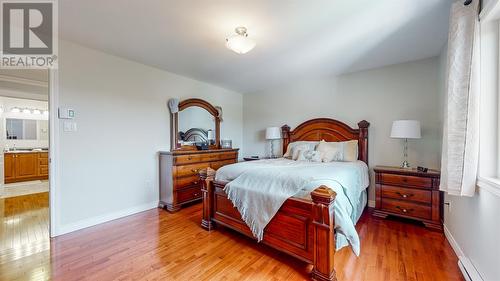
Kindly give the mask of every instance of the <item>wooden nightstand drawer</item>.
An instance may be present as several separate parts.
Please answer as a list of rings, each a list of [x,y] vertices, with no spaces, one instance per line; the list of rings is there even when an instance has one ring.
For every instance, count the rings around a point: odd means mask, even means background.
[[[381,183],[386,184],[398,185],[415,187],[422,188],[431,188],[432,186],[432,179],[430,178],[413,176],[394,174],[388,174],[382,173],[380,179],[381,177]]]
[[[439,189],[439,183],[440,175],[439,171],[430,169],[426,172],[421,172],[416,169],[407,169],[398,167],[376,166],[374,169],[376,182],[375,189],[375,209],[372,214],[378,217],[385,218],[388,216],[399,216],[421,221],[426,227],[442,231],[443,227],[442,223],[443,209],[443,194]]]
[[[408,188],[398,187],[385,185],[381,185],[381,189],[382,197],[387,198],[391,198],[406,201],[413,201],[422,203],[427,204],[432,204],[432,195],[431,191],[423,190]]]
[[[384,198],[382,200],[382,210],[388,211],[394,213],[399,214],[404,216],[415,217],[426,219],[431,219],[431,207],[429,206],[419,204],[406,201],[392,199]]]

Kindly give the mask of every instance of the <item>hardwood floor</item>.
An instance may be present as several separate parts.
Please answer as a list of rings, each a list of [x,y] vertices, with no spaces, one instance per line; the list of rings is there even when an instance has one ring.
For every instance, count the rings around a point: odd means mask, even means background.
[[[50,276],[49,263],[50,257],[49,250],[50,246],[49,233],[49,228],[48,192],[0,199],[0,280],[47,280]]]
[[[183,209],[175,214],[171,214],[159,209],[155,209],[53,239],[50,252],[45,251],[9,262],[0,264],[0,280],[43,280],[49,271],[53,280],[304,280],[308,279],[307,265],[284,254],[279,253],[263,245],[258,245],[252,240],[222,227],[212,232],[207,232],[200,227],[201,205],[197,204]],[[361,240],[361,256],[356,258],[349,248],[344,248],[335,255],[338,280],[463,280],[457,265],[457,258],[442,233],[430,231],[421,226],[394,220],[383,220],[374,218],[366,211],[357,226]],[[38,279],[29,279],[33,276]]]

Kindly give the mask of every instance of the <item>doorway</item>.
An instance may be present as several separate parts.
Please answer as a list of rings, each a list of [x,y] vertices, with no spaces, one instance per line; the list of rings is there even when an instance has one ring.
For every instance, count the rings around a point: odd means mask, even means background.
[[[48,255],[50,249],[49,174],[49,141],[50,137],[49,90],[49,70],[13,69],[0,69],[0,222],[0,256],[4,257],[0,263],[0,279],[16,279],[21,274],[32,276],[42,279],[50,278],[50,259]],[[16,263],[31,259],[41,261],[30,265]]]

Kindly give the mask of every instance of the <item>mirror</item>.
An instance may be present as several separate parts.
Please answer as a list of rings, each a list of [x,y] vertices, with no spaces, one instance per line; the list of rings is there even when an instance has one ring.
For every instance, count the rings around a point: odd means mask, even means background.
[[[181,145],[192,145],[196,143],[208,142],[210,144],[214,144],[215,140],[215,118],[208,111],[203,108],[196,106],[186,108],[178,113],[178,139]]]
[[[6,139],[16,140],[37,140],[37,120],[22,119],[6,118]]]
[[[182,149],[192,150],[199,149],[218,149],[220,146],[220,111],[209,103],[201,99],[188,99],[177,103],[169,101],[169,105],[171,112],[171,150]]]

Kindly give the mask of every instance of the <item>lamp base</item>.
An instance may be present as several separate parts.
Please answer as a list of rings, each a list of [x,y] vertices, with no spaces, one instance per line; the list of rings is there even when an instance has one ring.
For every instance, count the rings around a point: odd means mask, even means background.
[[[409,169],[410,167],[409,163],[407,162],[409,161],[404,161],[401,166],[402,168]]]

